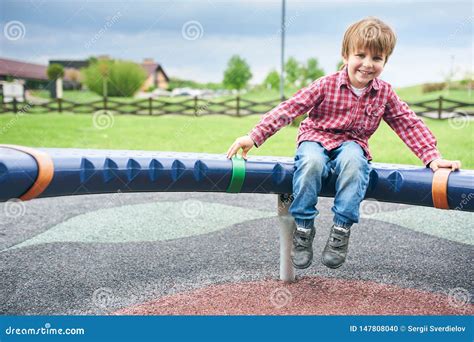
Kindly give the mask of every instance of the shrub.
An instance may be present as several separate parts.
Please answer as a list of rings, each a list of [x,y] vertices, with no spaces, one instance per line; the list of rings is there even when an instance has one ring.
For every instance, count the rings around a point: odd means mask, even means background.
[[[146,78],[146,74],[142,67],[132,62],[124,61],[103,60],[90,64],[83,72],[83,73],[87,87],[92,91],[102,96],[104,91],[104,80],[107,80],[107,96],[128,97],[133,96],[140,88],[143,84]]]
[[[442,90],[446,87],[446,83],[445,82],[442,82],[438,83],[427,83],[422,85],[422,91],[423,93],[427,93],[436,91],[440,91]]]

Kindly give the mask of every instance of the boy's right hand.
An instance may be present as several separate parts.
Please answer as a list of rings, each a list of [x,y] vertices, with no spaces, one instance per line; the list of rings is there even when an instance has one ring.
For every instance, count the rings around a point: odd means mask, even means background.
[[[254,146],[254,142],[248,135],[237,138],[235,141],[230,147],[227,152],[227,158],[230,159],[235,155],[237,155],[237,153],[241,148],[242,150],[242,158],[247,159],[247,154],[250,149]]]

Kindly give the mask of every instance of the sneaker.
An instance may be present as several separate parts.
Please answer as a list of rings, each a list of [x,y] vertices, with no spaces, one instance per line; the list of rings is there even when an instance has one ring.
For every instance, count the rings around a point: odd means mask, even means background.
[[[350,229],[345,228],[333,225],[331,229],[330,235],[322,254],[322,263],[326,266],[334,269],[340,267],[345,261],[347,255],[350,233]]]
[[[315,233],[315,228],[306,228],[297,226],[294,232],[293,237],[293,248],[291,253],[292,263],[295,268],[302,269],[308,268],[312,264],[313,255],[312,244],[314,239]]]

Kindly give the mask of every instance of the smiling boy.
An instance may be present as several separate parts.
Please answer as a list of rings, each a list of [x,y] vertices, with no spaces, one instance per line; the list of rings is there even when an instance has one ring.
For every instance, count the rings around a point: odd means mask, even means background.
[[[456,170],[461,167],[460,161],[443,160],[436,146],[436,139],[420,118],[396,94],[390,84],[378,78],[394,49],[397,38],[390,27],[377,18],[369,17],[351,25],[345,32],[342,45],[343,70],[321,78],[299,91],[291,98],[283,102],[264,116],[248,135],[236,139],[227,152],[227,157],[231,159],[241,148],[244,159],[253,146],[258,147],[277,131],[300,115],[308,113],[308,117],[301,122],[298,133],[293,180],[293,202],[288,210],[294,218],[297,226],[293,236],[292,262],[295,267],[302,269],[310,266],[313,258],[312,245],[315,233],[314,222],[319,213],[316,207],[323,182],[332,168],[337,176],[333,210],[334,218],[330,234],[322,255],[322,263],[331,268],[339,268],[344,262],[347,255],[351,228],[354,223],[358,223],[360,203],[364,198],[369,180],[371,154],[368,147],[368,140],[378,127],[382,119],[389,125],[420,160],[434,171],[441,167],[447,167]]]

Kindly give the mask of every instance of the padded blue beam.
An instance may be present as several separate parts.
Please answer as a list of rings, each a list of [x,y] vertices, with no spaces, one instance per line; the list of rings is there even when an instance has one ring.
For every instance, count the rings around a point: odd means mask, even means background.
[[[50,184],[39,197],[44,197],[121,192],[224,192],[228,190],[232,175],[232,162],[223,155],[190,153],[111,150],[60,149],[43,148],[39,150],[50,155],[54,164],[54,175]],[[432,184],[433,172],[428,168],[405,165],[379,164],[374,162],[366,197],[380,201],[433,207]],[[259,193],[292,194],[293,158],[252,156],[245,164],[245,175],[240,192],[245,193]],[[24,152],[0,146],[0,201],[18,198],[32,186],[38,173],[38,167],[34,158]],[[451,173],[448,180],[448,208],[466,211],[474,211],[474,170],[462,170]],[[333,197],[335,193],[334,186],[336,176],[331,173],[325,182],[320,196]]]

